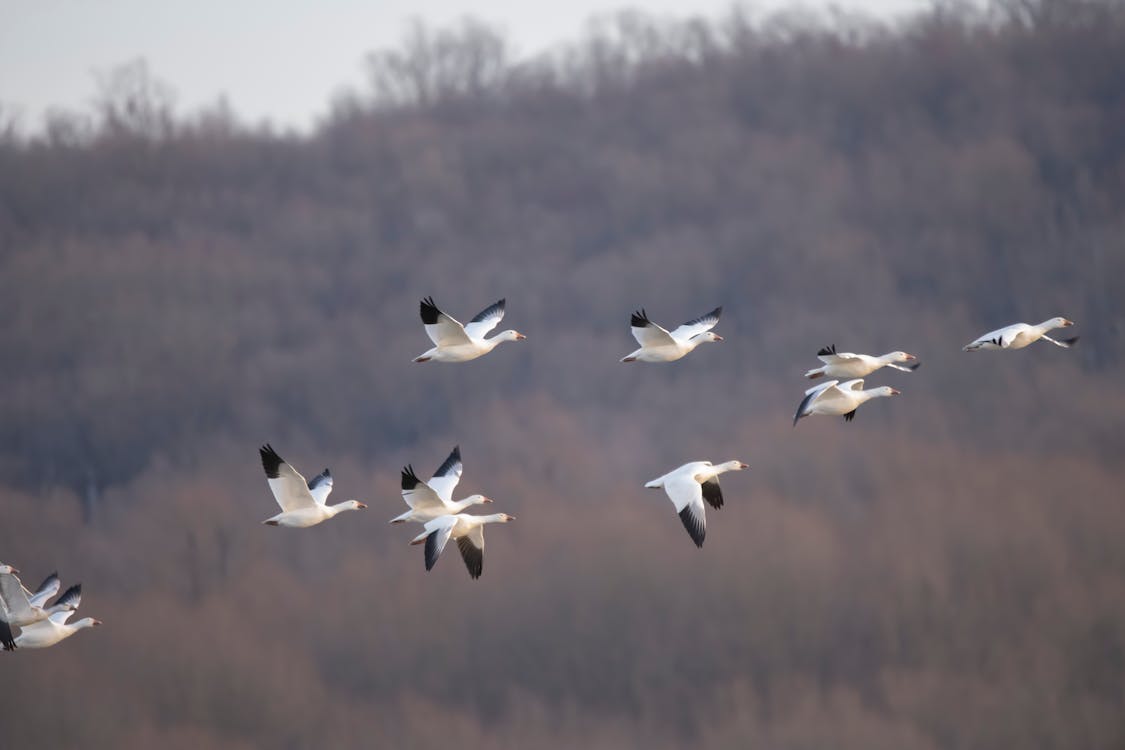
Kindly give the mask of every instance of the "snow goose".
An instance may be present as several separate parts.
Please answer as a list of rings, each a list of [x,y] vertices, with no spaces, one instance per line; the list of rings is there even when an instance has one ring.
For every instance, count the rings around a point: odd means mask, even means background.
[[[271,490],[282,512],[262,522],[267,525],[301,528],[316,525],[344,511],[367,508],[366,504],[352,499],[329,507],[325,502],[331,491],[333,482],[328,468],[307,483],[303,476],[281,458],[268,443],[260,449],[261,460]]]
[[[620,362],[666,362],[678,360],[692,351],[701,343],[721,341],[724,339],[710,330],[717,324],[722,311],[721,306],[706,314],[683,324],[670,332],[649,319],[644,309],[631,315],[631,331],[641,348],[622,358]]]
[[[52,615],[72,610],[76,607],[81,594],[81,583],[73,586],[51,606],[44,606],[46,602],[59,588],[57,575],[53,574],[46,579],[37,592],[33,594],[24,587],[17,575],[19,570],[9,565],[0,565],[0,642],[5,650],[11,650],[18,645],[18,639],[13,639],[11,630],[12,626],[23,627],[45,620]]]
[[[527,337],[515,330],[506,330],[489,339],[483,337],[495,328],[504,316],[506,300],[502,299],[491,305],[472,318],[468,325],[464,325],[439,309],[430,296],[420,302],[420,314],[427,334],[435,346],[412,361],[417,362],[435,361],[444,362],[461,362],[475,359],[488,353],[502,342],[522,340]]]
[[[440,516],[425,523],[423,532],[409,543],[413,545],[425,543],[425,564],[427,572],[432,569],[450,538],[456,539],[458,547],[471,577],[475,580],[482,575],[484,546],[483,525],[490,523],[506,523],[515,520],[516,517],[503,513],[483,516],[473,516],[464,514]]]
[[[809,379],[815,379],[825,376],[836,378],[861,378],[883,367],[887,367],[911,373],[920,366],[914,355],[899,351],[892,352],[879,356],[849,353],[838,353],[834,345],[818,350],[817,356],[824,364],[824,366],[807,371],[804,376]],[[908,366],[900,363],[914,362]]]
[[[717,475],[725,472],[747,469],[748,465],[736,460],[714,465],[709,461],[689,462],[668,473],[644,484],[646,488],[662,488],[673,504],[685,528],[697,547],[702,548],[706,534],[706,522],[704,501],[716,509],[723,507],[723,498]]]
[[[1047,336],[1047,332],[1055,329],[1073,326],[1074,322],[1062,317],[1055,317],[1037,325],[1031,325],[1024,323],[1017,323],[985,334],[963,347],[963,351],[976,351],[982,349],[1021,349],[1042,338],[1062,348],[1070,348],[1079,340],[1077,336],[1065,339],[1057,340]]]
[[[15,647],[33,649],[50,647],[69,637],[84,628],[102,625],[101,621],[87,617],[68,625],[67,621],[80,604],[81,594],[77,587],[71,587],[59,600],[68,599],[69,609],[52,613],[49,617],[21,628],[20,635],[15,638]]]
[[[452,502],[452,494],[460,479],[463,467],[459,446],[457,445],[427,483],[420,481],[410,464],[401,471],[401,489],[403,499],[410,509],[406,512],[390,520],[391,525],[410,521],[424,523],[443,515],[456,515],[473,505],[493,502],[489,498],[479,494],[472,495],[456,502]]]
[[[814,414],[836,416],[844,415],[845,421],[851,421],[860,405],[873,398],[899,395],[901,391],[885,386],[867,390],[863,389],[864,379],[855,379],[841,383],[837,380],[828,381],[807,391],[796,412],[793,423],[794,427],[800,418]]]

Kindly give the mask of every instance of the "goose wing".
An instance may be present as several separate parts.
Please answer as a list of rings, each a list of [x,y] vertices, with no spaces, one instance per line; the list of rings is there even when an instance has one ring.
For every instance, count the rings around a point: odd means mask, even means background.
[[[697,318],[686,322],[670,332],[671,337],[681,342],[686,341],[699,334],[709,330],[716,325],[722,312],[721,306]]]
[[[271,490],[278,504],[284,512],[313,507],[317,504],[304,477],[278,455],[271,445],[267,444],[259,449],[264,470]]]
[[[831,380],[807,390],[795,413],[793,425],[795,425],[800,418],[806,415],[809,409],[816,400],[826,397],[826,393],[836,390],[839,380]]]
[[[484,544],[483,525],[478,525],[471,529],[469,533],[457,539],[458,548],[472,579],[476,579],[481,576],[483,568],[483,554]]]
[[[310,493],[315,501],[318,505],[325,505],[327,499],[333,488],[333,479],[328,468],[308,481],[307,485]]]
[[[427,571],[431,570],[442,553],[451,535],[457,520],[456,516],[447,515],[427,522],[424,527],[428,534],[425,544],[425,565]]]
[[[82,586],[80,583],[72,586],[66,590],[67,591],[55,601],[53,607],[66,606],[73,610],[78,608],[81,604],[82,592]]]
[[[30,620],[35,615],[26,590],[15,573],[0,574],[0,597],[3,601],[5,611],[5,621],[9,623],[17,623]]]
[[[664,485],[666,493],[673,503],[684,527],[693,541],[698,547],[702,547],[706,536],[706,518],[701,484],[692,477],[684,474],[680,474],[666,481]]]
[[[970,346],[975,344],[982,345],[989,345],[1001,348],[1009,348],[1015,340],[1017,336],[1031,327],[1024,323],[1016,323],[984,334],[976,339]]]
[[[847,352],[841,353],[837,353],[835,345],[820,349],[817,353],[817,358],[825,364],[837,364],[853,360],[859,359],[859,355]]]
[[[631,332],[641,347],[656,348],[667,346],[674,346],[676,342],[668,331],[650,320],[642,308],[639,312],[634,312],[631,317]]]
[[[420,302],[420,314],[427,334],[436,346],[458,346],[472,343],[462,324],[439,309],[430,296]]]
[[[505,315],[505,309],[506,299],[501,299],[486,308],[476,315],[471,320],[464,328],[465,334],[472,339],[483,339],[485,335],[496,327]]]
[[[402,468],[401,477],[401,491],[404,502],[414,510],[425,510],[444,509],[445,505],[440,497],[429,485],[418,478],[411,465]]]
[[[453,492],[459,481],[463,471],[463,466],[459,446],[456,446],[426,484],[444,503],[452,503]]]
[[[29,599],[31,606],[42,608],[50,598],[54,596],[58,592],[61,587],[61,582],[58,576],[57,572],[53,572],[44,580],[36,591]]]

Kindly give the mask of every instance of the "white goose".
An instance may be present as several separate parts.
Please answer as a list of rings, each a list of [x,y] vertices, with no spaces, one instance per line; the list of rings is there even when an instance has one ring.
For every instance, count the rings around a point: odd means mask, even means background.
[[[706,534],[706,521],[704,501],[716,509],[723,507],[723,498],[717,475],[726,472],[747,469],[748,465],[736,460],[732,460],[715,466],[709,461],[689,462],[668,473],[644,484],[645,488],[662,488],[673,504],[685,528],[697,547],[702,548]]]
[[[29,649],[46,648],[54,645],[83,629],[101,625],[102,621],[87,617],[68,625],[67,621],[81,603],[81,593],[70,594],[77,587],[72,587],[60,600],[69,597],[70,609],[53,613],[47,618],[21,628],[21,633],[15,640],[16,647]]]
[[[60,584],[56,573],[46,579],[34,595],[24,587],[17,575],[19,570],[9,565],[0,565],[0,643],[4,650],[13,650],[18,644],[18,638],[13,639],[11,630],[13,626],[22,628],[42,621],[53,615],[70,611],[76,607],[81,594],[81,583],[69,588],[52,606],[46,606],[46,601],[58,591]]]
[[[282,512],[262,522],[267,525],[301,528],[316,525],[344,511],[367,508],[366,504],[355,500],[350,500],[330,506],[325,503],[334,483],[327,468],[307,483],[302,475],[286,462],[268,444],[260,448],[261,461],[271,490]]]
[[[516,517],[503,513],[483,516],[473,516],[464,514],[440,516],[425,523],[423,532],[409,543],[415,545],[425,542],[425,564],[427,572],[432,569],[450,538],[455,539],[471,578],[476,579],[482,575],[484,546],[483,525],[490,523],[506,523],[515,520]]]
[[[510,328],[489,339],[483,337],[495,328],[504,316],[506,300],[502,299],[480,312],[465,326],[438,308],[430,296],[420,302],[420,314],[427,334],[435,346],[412,361],[417,362],[435,361],[444,362],[460,362],[472,360],[491,352],[499,343],[526,339],[524,335]]]
[[[644,309],[631,315],[631,331],[641,348],[622,358],[620,362],[667,362],[677,360],[685,356],[702,343],[722,341],[724,339],[710,330],[717,324],[722,311],[721,306],[706,314],[683,324],[670,332],[649,319]]]
[[[861,378],[883,367],[888,367],[910,373],[920,367],[915,355],[900,351],[892,352],[879,356],[849,353],[837,353],[835,345],[820,349],[816,356],[823,362],[824,366],[807,371],[804,376],[809,379],[815,379],[825,376],[836,378]],[[914,364],[904,365],[899,363],[914,362]]]
[[[410,510],[390,520],[391,525],[410,521],[424,523],[443,515],[456,515],[473,505],[493,502],[484,495],[475,494],[456,502],[452,501],[452,494],[463,472],[463,466],[459,446],[455,446],[452,452],[427,483],[419,479],[410,464],[403,469],[401,475],[402,496]]]
[[[793,423],[794,427],[800,418],[810,415],[844,416],[845,421],[851,421],[860,405],[873,398],[899,395],[901,391],[887,386],[864,390],[864,379],[855,379],[840,383],[836,380],[828,381],[807,391],[796,412]]]
[[[1073,326],[1074,322],[1062,317],[1055,317],[1037,325],[1031,325],[1024,323],[1017,323],[985,334],[963,347],[963,351],[976,351],[982,349],[1021,349],[1042,338],[1062,348],[1070,348],[1079,340],[1078,336],[1060,340],[1056,340],[1046,335],[1048,331],[1060,328]]]

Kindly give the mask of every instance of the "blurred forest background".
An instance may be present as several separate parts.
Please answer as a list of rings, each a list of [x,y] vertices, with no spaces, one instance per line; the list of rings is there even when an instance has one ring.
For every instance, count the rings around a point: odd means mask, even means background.
[[[48,651],[0,654],[0,719],[6,747],[228,748],[427,747],[1091,748],[1125,747],[1125,393],[1125,5],[1112,0],[1010,0],[983,6],[945,4],[894,25],[838,13],[670,21],[627,12],[592,23],[586,37],[541,59],[517,60],[504,36],[483,23],[410,30],[400,47],[369,56],[371,89],[342,95],[310,135],[244,124],[223,102],[204,112],[177,113],[173,86],[137,62],[100,79],[90,111],[55,113],[41,131],[28,132],[7,109],[0,113],[0,553],[34,584],[52,570],[85,584],[82,613],[107,623]],[[397,473],[405,462],[430,472],[458,442],[466,461],[461,493],[485,492],[519,521],[489,530],[483,579],[473,583],[453,550],[427,575],[410,529],[385,524],[402,510]],[[882,372],[868,379],[905,395],[866,406],[852,424],[820,417],[790,424],[820,346],[860,352],[910,351],[924,362],[917,374]],[[305,532],[258,525],[276,511],[256,453],[266,440],[307,476],[331,466],[337,501],[360,498],[372,507]],[[425,294],[462,321],[505,296],[510,326],[530,337],[467,365],[410,364],[428,346],[416,309]],[[665,498],[641,485],[685,460],[746,460],[751,471],[723,477],[727,507],[711,513],[706,547],[694,548]],[[671,326],[722,304],[724,340],[672,366],[621,365],[635,307]],[[962,345],[995,326],[1058,315],[1077,320],[1080,346],[964,355]]]

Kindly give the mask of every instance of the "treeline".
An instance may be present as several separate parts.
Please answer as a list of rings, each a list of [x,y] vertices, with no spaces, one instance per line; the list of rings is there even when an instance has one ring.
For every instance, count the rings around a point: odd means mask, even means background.
[[[177,114],[170,88],[139,63],[101,80],[91,112],[56,114],[40,132],[19,128],[0,110],[0,552],[34,577],[55,568],[86,583],[84,610],[108,623],[49,652],[6,655],[0,722],[15,745],[276,747],[398,745],[658,747],[1112,747],[1125,744],[1125,519],[1119,510],[1125,403],[1117,373],[1125,353],[1125,8],[1108,0],[1015,0],[985,7],[942,5],[893,26],[846,15],[759,17],[737,8],[718,20],[660,21],[631,12],[602,20],[578,43],[534,61],[516,59],[502,34],[474,21],[443,30],[414,26],[399,48],[370,55],[371,89],[338,97],[321,124],[307,136],[245,124],[223,102],[202,113]],[[485,492],[520,521],[489,531],[484,578],[472,586],[454,555],[427,575],[407,533],[382,523],[398,512],[397,468],[433,469],[455,442],[466,455],[465,492]],[[817,348],[908,350],[924,361],[918,373],[879,375],[905,395],[864,409],[853,424],[818,418],[789,426]],[[254,453],[267,440],[306,474],[333,467],[336,500],[357,496],[372,509],[300,535],[256,525],[275,511]],[[530,337],[464,367],[410,364],[428,345],[416,312],[426,294],[461,320],[506,296],[509,325]],[[752,470],[731,477],[702,553],[690,545],[665,499],[640,485],[689,458],[745,459]],[[724,341],[670,367],[622,366],[633,308],[673,325],[721,304]],[[1043,346],[1004,356],[962,354],[959,347],[991,327],[1061,315],[1077,320],[1084,341],[1071,352]]]

